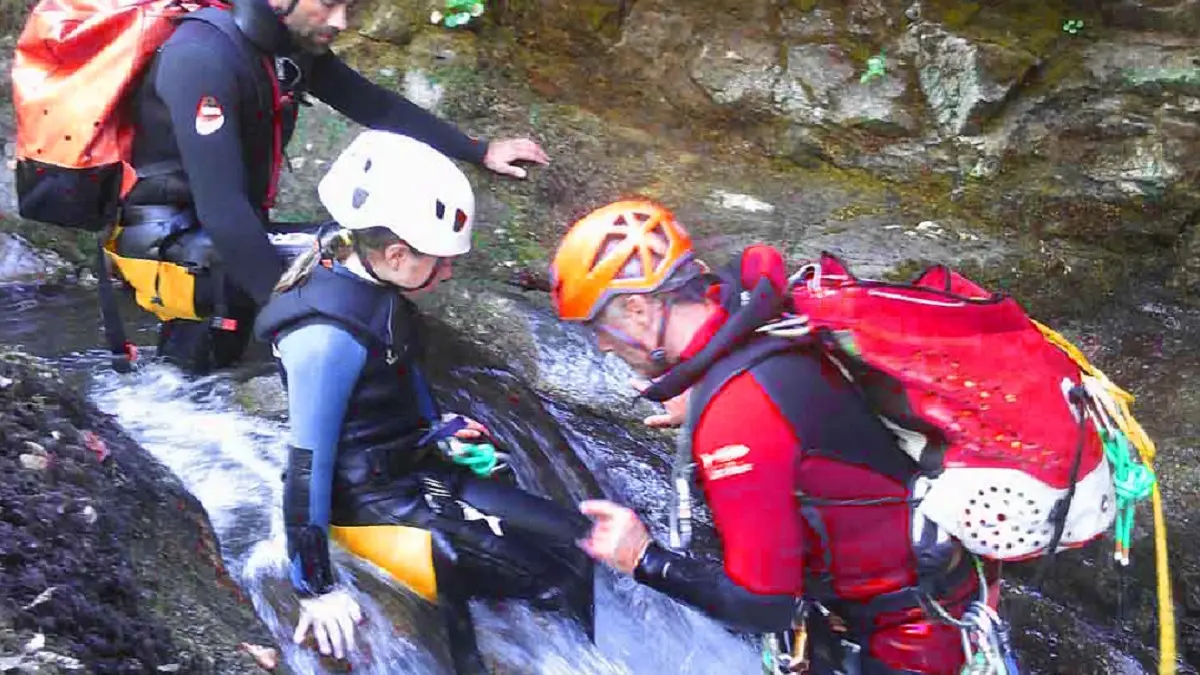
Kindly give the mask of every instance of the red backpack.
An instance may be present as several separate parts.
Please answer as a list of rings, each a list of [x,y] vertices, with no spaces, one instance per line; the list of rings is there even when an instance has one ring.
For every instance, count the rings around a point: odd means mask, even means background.
[[[1125,404],[1132,398],[1115,387],[1058,334],[1032,320],[1012,297],[991,292],[945,266],[930,267],[907,285],[857,279],[840,260],[827,253],[791,277],[792,314],[759,330],[773,335],[815,337],[862,393],[921,469],[913,489],[914,509],[982,557],[1010,561],[1027,559],[1086,544],[1102,535],[1114,522],[1119,510],[1114,484],[1114,462],[1126,474],[1135,460],[1127,442],[1141,431]],[[1119,540],[1118,558],[1128,544]]]

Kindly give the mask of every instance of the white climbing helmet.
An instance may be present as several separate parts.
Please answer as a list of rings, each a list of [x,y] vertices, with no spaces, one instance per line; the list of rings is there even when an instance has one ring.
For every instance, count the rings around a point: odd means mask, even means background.
[[[386,227],[421,253],[441,257],[462,255],[470,251],[475,209],[474,193],[468,179],[454,161],[425,144],[406,136],[385,131],[369,130],[360,134],[335,160],[318,186],[319,198],[332,217],[344,228],[354,230],[375,227]]]

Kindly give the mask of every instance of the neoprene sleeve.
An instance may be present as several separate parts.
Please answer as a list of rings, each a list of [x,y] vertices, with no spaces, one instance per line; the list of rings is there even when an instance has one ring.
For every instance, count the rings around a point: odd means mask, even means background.
[[[293,581],[298,591],[314,590],[322,577],[332,578],[332,571],[319,569],[328,563],[327,540],[317,541],[313,527],[326,536],[331,512],[333,478],[340,432],[349,398],[367,356],[366,349],[346,330],[327,324],[310,324],[299,328],[283,337],[278,344],[279,355],[287,375],[289,414],[292,447],[283,503]]]
[[[311,68],[309,90],[313,95],[356,122],[370,128],[401,133],[423,142],[451,157],[480,165],[487,150],[487,143],[470,138],[454,126],[410,101],[372,82],[347,65],[332,53],[326,53],[315,59]]]
[[[251,203],[246,186],[248,181],[240,121],[242,114],[237,70],[231,67],[229,58],[214,58],[214,50],[233,50],[219,41],[227,39],[209,26],[198,26],[197,35],[212,35],[212,39],[177,41],[160,54],[155,75],[155,90],[169,112],[181,161],[192,195],[197,217],[212,240],[230,278],[261,306],[269,299],[273,287],[283,272],[283,265],[266,235],[257,206]],[[223,121],[216,129],[196,127],[199,102],[206,97],[216,102],[222,112]]]
[[[727,576],[721,563],[694,558],[671,551],[652,542],[634,572],[635,579],[642,583],[694,607],[736,631],[752,633],[768,633],[790,629],[798,600],[790,595],[759,595],[740,587]]]

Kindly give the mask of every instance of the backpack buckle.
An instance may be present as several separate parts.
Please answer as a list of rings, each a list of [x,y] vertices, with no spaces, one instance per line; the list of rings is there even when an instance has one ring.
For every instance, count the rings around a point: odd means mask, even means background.
[[[236,331],[238,327],[238,321],[235,319],[225,317],[215,316],[210,320],[210,324],[213,329],[230,332]]]

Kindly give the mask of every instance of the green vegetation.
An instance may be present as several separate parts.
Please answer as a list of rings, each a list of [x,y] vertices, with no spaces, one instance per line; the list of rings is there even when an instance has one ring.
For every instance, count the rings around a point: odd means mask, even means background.
[[[32,3],[30,0],[0,0],[0,36],[6,36],[18,33],[22,27]]]

